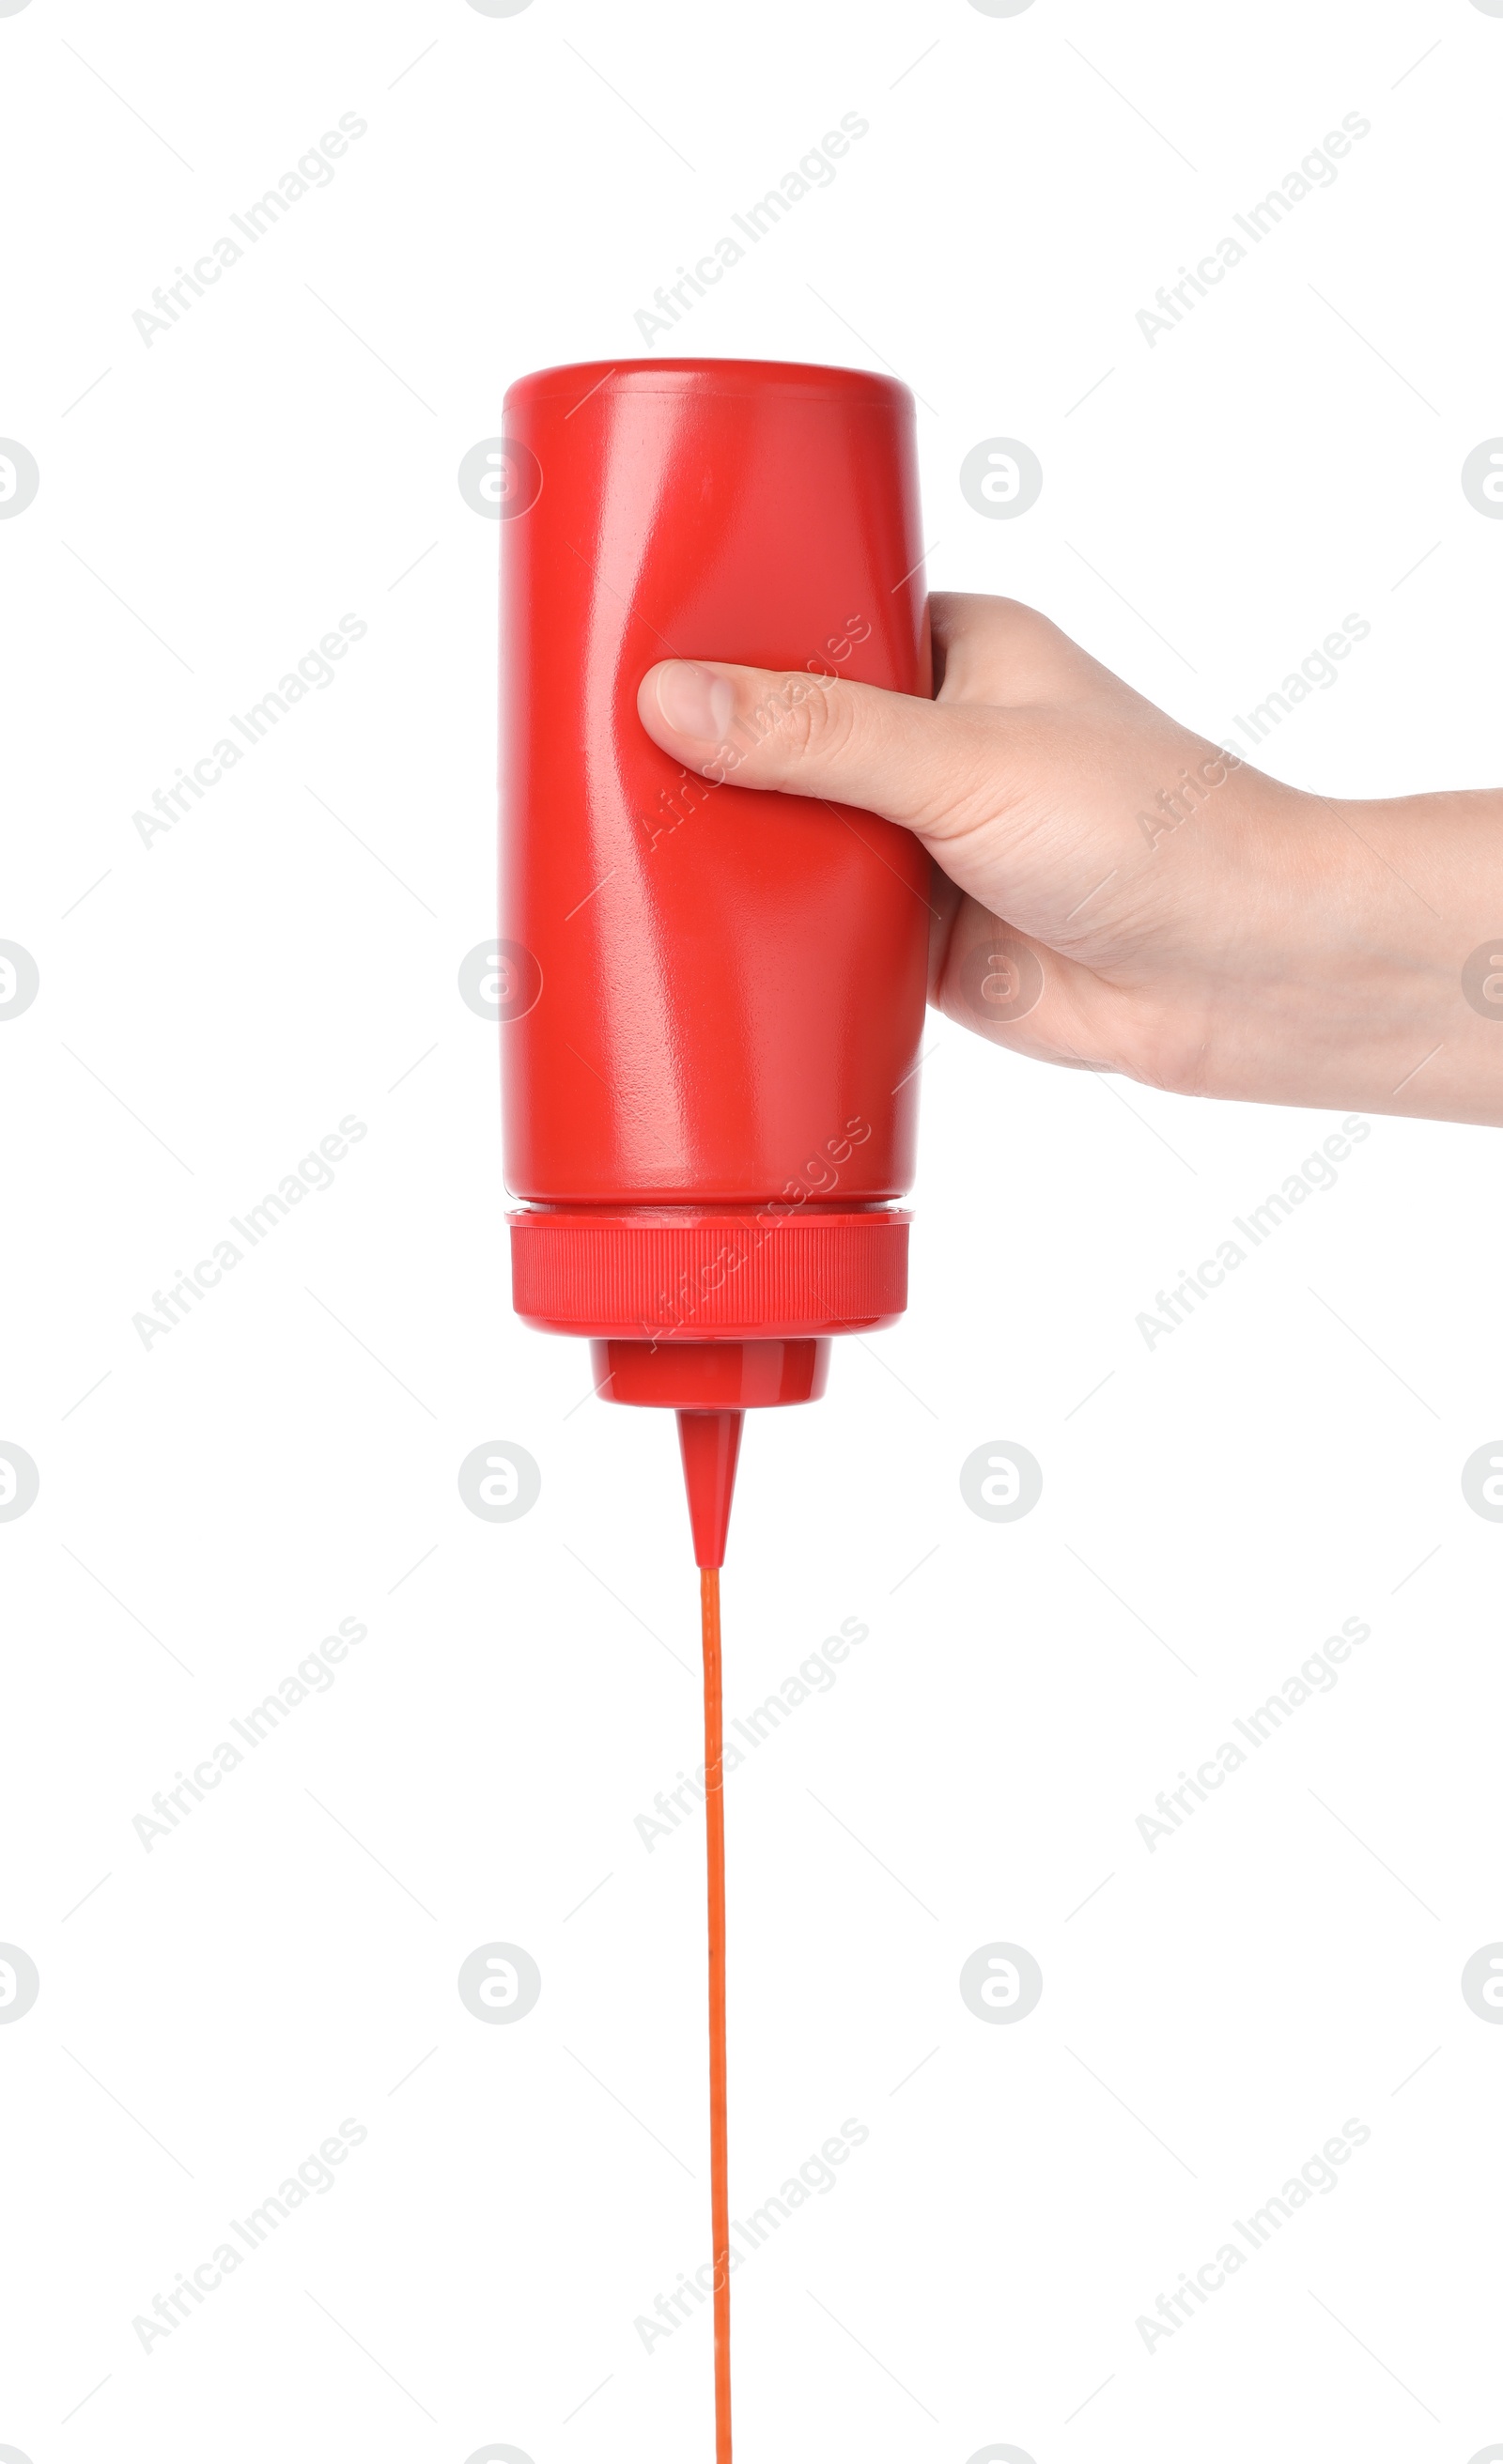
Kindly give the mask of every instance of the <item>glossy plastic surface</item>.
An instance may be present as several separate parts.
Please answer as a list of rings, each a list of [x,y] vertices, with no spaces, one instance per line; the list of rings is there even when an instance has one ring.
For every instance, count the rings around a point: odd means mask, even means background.
[[[603,1400],[681,1411],[710,1413],[798,1404],[820,1398],[827,1389],[830,1347],[829,1337],[816,1338],[652,1342],[637,1339],[596,1339],[590,1344],[594,1392]]]
[[[810,1223],[830,1201],[842,1214],[900,1197],[912,1177],[929,913],[927,858],[910,835],[859,811],[690,778],[646,737],[634,709],[641,675],[662,657],[698,655],[861,680],[923,694],[930,683],[911,396],[897,383],[851,371],[756,363],[666,361],[562,368],[525,378],[508,392],[503,545],[503,935],[514,998],[503,1005],[507,1185],[521,1199],[574,1209],[785,1203]]]
[[[708,1411],[680,1409],[676,1415],[684,1479],[696,1566],[702,1571],[723,1567],[744,1416],[741,1410]]]

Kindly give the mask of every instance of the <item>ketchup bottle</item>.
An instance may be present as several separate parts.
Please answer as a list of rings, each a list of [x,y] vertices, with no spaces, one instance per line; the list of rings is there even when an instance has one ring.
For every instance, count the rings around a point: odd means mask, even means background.
[[[910,394],[895,382],[846,370],[742,362],[658,361],[563,367],[525,377],[507,393],[503,451],[503,1047],[514,1305],[531,1326],[590,1337],[598,1392],[610,1400],[675,1408],[702,1595],[716,2464],[732,2464],[725,1859],[719,1583],[744,1407],[805,1402],[824,1391],[831,1333],[889,1325],[905,1307],[909,1218],[895,1206],[912,1177],[929,917],[927,858],[912,836],[859,810],[738,786],[735,736],[704,777],[677,766],[644,733],[635,705],[642,675],[665,657],[710,658],[787,671],[758,723],[792,726],[829,675],[927,695],[931,681]]]
[[[699,1565],[720,1565],[741,1408],[810,1400],[825,1389],[830,1334],[890,1325],[905,1308],[909,1218],[895,1205],[912,1180],[929,916],[928,858],[910,833],[827,801],[738,787],[735,736],[707,777],[685,771],[648,737],[635,711],[639,680],[660,659],[701,656],[789,671],[800,680],[761,715],[764,726],[795,723],[799,699],[834,675],[926,696],[931,681],[911,394],[895,381],[846,369],[764,362],[661,360],[558,367],[523,377],[506,395],[503,455],[503,1064],[514,1307],[532,1327],[588,1336],[602,1397],[679,1410]]]

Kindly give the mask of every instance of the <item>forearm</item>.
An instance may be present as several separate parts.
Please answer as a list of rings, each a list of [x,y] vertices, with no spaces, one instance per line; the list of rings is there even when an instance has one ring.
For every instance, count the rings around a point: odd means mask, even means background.
[[[1253,936],[1247,972],[1224,1001],[1208,986],[1199,1092],[1503,1126],[1503,792],[1446,793],[1378,802],[1327,800],[1286,791],[1286,837],[1299,841],[1299,863],[1268,840],[1238,851],[1237,870],[1254,864],[1262,876],[1250,895],[1260,910],[1267,904],[1269,859],[1284,879],[1267,926]]]

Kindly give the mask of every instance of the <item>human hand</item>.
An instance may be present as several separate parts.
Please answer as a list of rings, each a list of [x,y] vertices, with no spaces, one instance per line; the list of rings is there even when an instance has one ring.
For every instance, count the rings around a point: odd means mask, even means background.
[[[931,602],[939,693],[933,703],[836,678],[673,660],[643,677],[637,709],[649,735],[682,764],[750,788],[783,789],[866,808],[915,832],[936,861],[930,999],[977,1032],[1044,1061],[1119,1072],[1174,1092],[1503,1123],[1503,797],[1489,791],[1340,803],[1278,782],[1160,712],[1033,610],[1012,601],[943,593]],[[1461,983],[1467,976],[1497,987],[1478,1009]],[[1497,974],[1483,968],[1478,947],[1493,932]]]

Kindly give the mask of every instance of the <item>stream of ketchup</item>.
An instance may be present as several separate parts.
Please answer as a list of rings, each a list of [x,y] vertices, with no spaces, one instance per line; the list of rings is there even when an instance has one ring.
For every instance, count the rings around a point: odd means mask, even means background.
[[[727,2088],[725,1864],[723,1804],[723,1753],[719,1579],[717,1567],[700,1569],[704,1693],[712,2210],[714,2307],[716,2464],[731,2464],[730,2326]]]

